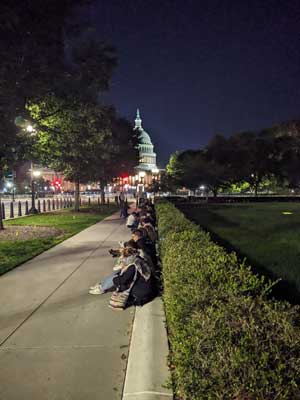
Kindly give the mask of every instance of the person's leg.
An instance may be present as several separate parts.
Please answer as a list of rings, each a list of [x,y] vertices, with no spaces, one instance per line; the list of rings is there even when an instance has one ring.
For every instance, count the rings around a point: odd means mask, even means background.
[[[116,275],[116,273],[113,273],[105,278],[101,283],[101,287],[103,291],[107,291],[113,288],[114,286],[113,279]]]
[[[95,295],[97,295],[102,294],[111,289],[114,288],[113,278],[115,277],[116,273],[113,273],[107,277],[101,282],[97,285],[94,286],[90,288],[89,293]]]

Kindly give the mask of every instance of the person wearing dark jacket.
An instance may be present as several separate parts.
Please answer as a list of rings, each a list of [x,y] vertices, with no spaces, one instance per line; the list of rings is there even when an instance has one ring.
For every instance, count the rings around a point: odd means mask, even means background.
[[[157,261],[155,244],[150,241],[152,240],[147,240],[147,239],[144,235],[142,230],[140,229],[134,229],[132,233],[132,238],[136,244],[139,249],[140,249],[150,257],[154,266],[157,264]]]
[[[122,269],[122,273],[116,275],[113,280],[114,285],[118,292],[122,292],[126,291],[130,288],[130,293],[129,302],[134,305],[141,306],[155,297],[156,293],[155,286],[155,282],[152,276],[150,268],[146,261],[137,255],[130,262],[127,266]]]

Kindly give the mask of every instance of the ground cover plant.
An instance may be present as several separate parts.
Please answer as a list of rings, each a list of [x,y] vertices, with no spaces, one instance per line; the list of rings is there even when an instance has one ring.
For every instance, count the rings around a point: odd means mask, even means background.
[[[117,210],[116,206],[112,205],[108,206],[83,207],[79,213],[69,209],[64,209],[59,211],[24,217],[11,220],[5,221],[5,227],[10,227],[15,226],[15,231],[16,239],[12,241],[11,232],[9,233],[9,237],[5,238],[5,230],[0,239],[0,275],[10,270],[18,265],[35,256],[95,223],[100,221]],[[24,233],[24,227],[30,231],[31,227],[33,231],[36,227],[49,227],[49,235],[45,237],[36,229],[36,233],[32,232]],[[22,237],[20,241],[20,234]],[[26,236],[30,237],[28,240]]]
[[[215,239],[229,248],[236,250],[241,257],[246,257],[251,265],[255,266],[265,274],[269,274],[270,277],[279,278],[283,280],[278,287],[277,293],[282,297],[286,295],[288,299],[300,300],[300,269],[299,265],[300,257],[300,203],[249,203],[247,204],[227,204],[219,205],[209,204],[183,208],[185,215],[213,234]]]
[[[176,399],[193,400],[207,399],[212,400],[254,400],[295,399],[300,398],[300,319],[299,306],[293,306],[286,302],[272,300],[267,296],[273,283],[252,273],[251,268],[239,262],[235,253],[227,253],[225,249],[212,241],[209,234],[185,219],[182,213],[169,203],[157,203],[156,208],[158,222],[164,291],[163,295],[166,312],[170,346],[170,362]],[[175,221],[173,229],[171,221]]]

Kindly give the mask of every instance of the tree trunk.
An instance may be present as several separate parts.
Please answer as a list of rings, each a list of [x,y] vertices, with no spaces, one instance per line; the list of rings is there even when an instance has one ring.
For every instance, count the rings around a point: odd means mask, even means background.
[[[105,192],[104,190],[105,186],[105,182],[102,180],[100,180],[100,186],[101,200],[101,204],[105,204]]]
[[[75,181],[75,195],[74,210],[75,212],[79,212],[80,210],[80,183],[79,179]]]
[[[4,230],[4,228],[2,216],[2,202],[0,197],[0,230]]]
[[[255,180],[254,185],[254,191],[256,197],[258,195],[259,181],[260,180]]]

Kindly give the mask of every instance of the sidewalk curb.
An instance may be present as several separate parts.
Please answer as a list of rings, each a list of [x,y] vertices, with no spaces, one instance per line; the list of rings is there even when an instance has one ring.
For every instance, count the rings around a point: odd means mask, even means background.
[[[122,400],[169,400],[173,399],[173,395],[172,390],[165,388],[167,380],[170,380],[170,373],[167,366],[167,357],[169,352],[165,322],[165,315],[162,300],[158,297],[142,307],[137,307],[134,320],[124,387]]]

